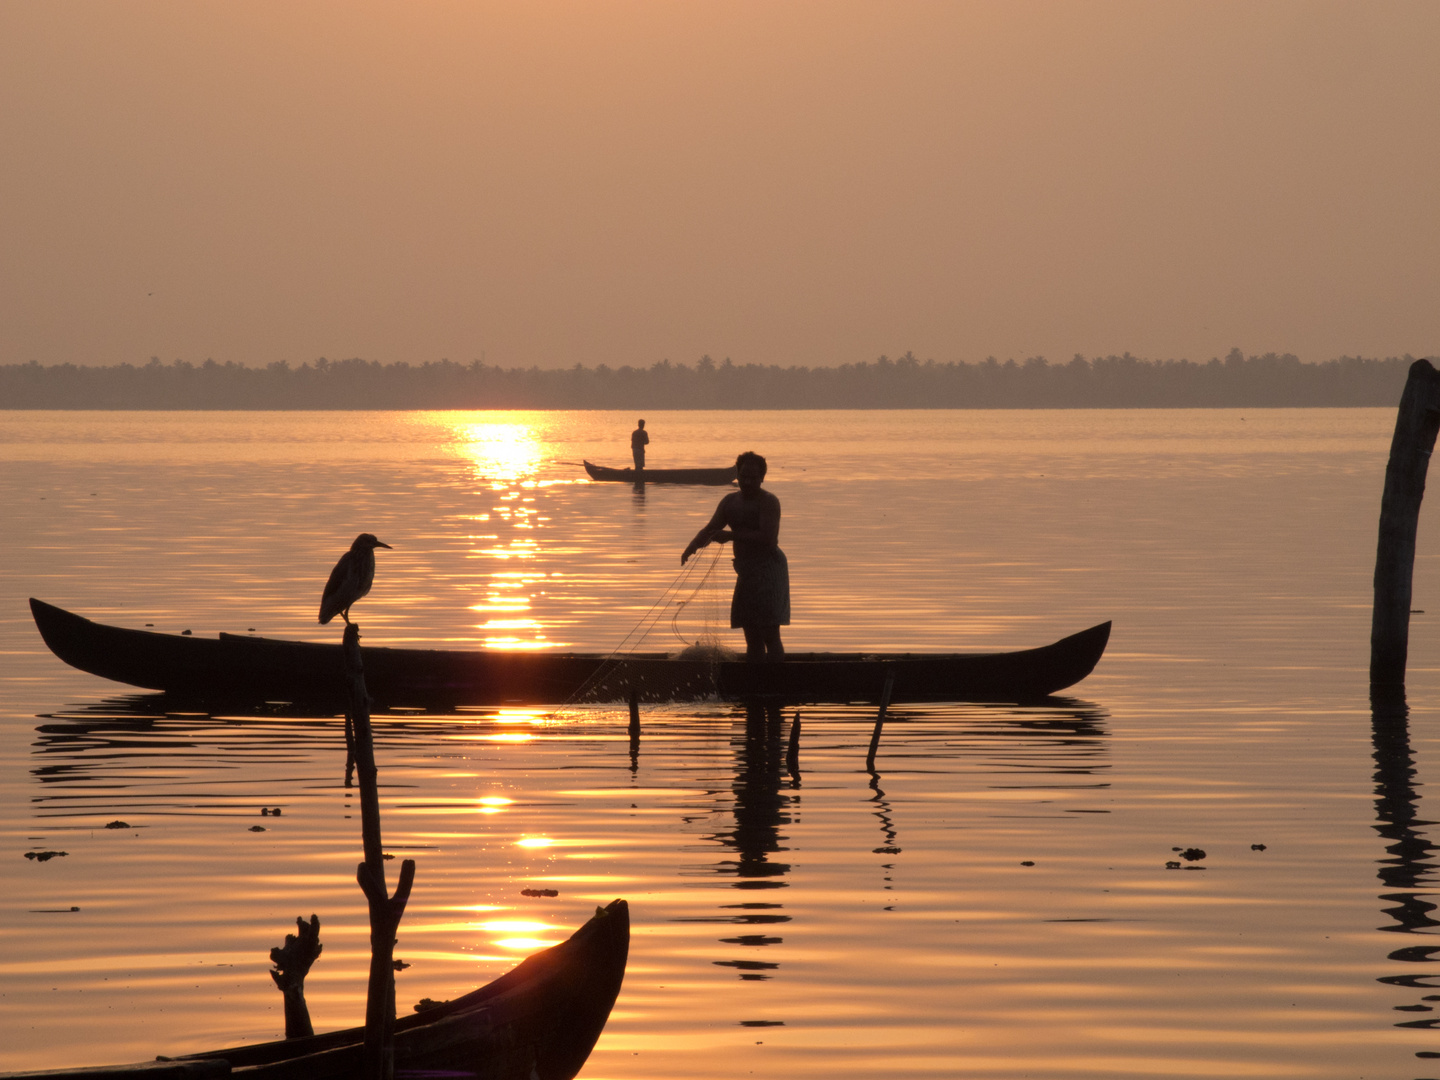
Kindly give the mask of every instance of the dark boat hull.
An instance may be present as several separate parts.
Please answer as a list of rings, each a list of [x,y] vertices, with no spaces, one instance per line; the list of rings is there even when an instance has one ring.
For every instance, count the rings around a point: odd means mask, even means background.
[[[628,954],[629,918],[627,902],[619,899],[600,911],[565,942],[533,955],[498,980],[453,1001],[397,1019],[395,1033],[395,1073],[398,1078],[414,1075],[475,1077],[480,1080],[570,1080],[578,1074],[603,1029],[620,990]],[[231,1048],[128,1066],[0,1074],[0,1080],[46,1077],[55,1080],[157,1080],[161,1078],[248,1077],[258,1080],[351,1080],[361,1075],[364,1027],[307,1037]]]
[[[719,486],[736,482],[737,470],[734,465],[724,468],[657,469],[611,468],[584,461],[583,466],[592,480],[633,483],[660,483]]]
[[[780,704],[879,703],[889,683],[889,702],[1026,701],[1057,693],[1087,677],[1103,655],[1112,624],[1106,622],[1044,647],[1014,652],[983,654],[871,654],[793,653],[777,664],[676,659],[659,654],[587,655],[362,647],[367,688],[379,705],[555,705],[577,702],[627,701],[757,700]],[[194,697],[259,701],[320,701],[344,704],[343,659],[340,646],[221,634],[218,639],[180,636],[103,625],[31,598],[31,611],[44,641],[60,659],[86,672],[138,687]]]

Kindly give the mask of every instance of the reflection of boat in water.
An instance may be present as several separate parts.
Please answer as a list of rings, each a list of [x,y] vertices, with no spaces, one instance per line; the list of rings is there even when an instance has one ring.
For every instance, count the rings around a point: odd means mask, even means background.
[[[606,1023],[621,986],[628,954],[629,918],[627,902],[618,899],[600,911],[566,941],[535,954],[495,981],[457,999],[396,1020],[394,1042],[396,1075],[465,1076],[501,1080],[570,1080],[580,1071]],[[60,1080],[102,1076],[111,1080],[156,1080],[160,1078],[245,1076],[261,1080],[339,1080],[360,1075],[364,1027],[294,1039],[282,1040],[118,1067],[1,1074],[5,1077],[43,1077]]]
[[[591,480],[633,483],[660,483],[720,486],[735,482],[737,475],[736,465],[719,468],[643,469],[623,468],[619,469],[602,466],[583,461],[583,465]]]
[[[1106,622],[1044,647],[1013,652],[981,654],[883,654],[789,653],[782,664],[671,658],[663,654],[594,654],[440,650],[363,647],[366,683],[377,703],[392,705],[451,704],[552,704],[625,700],[633,695],[642,701],[751,700],[772,703],[847,703],[1040,700],[1089,676],[1105,650],[1112,624]],[[31,598],[32,614],[45,642],[60,659],[90,674],[145,688],[219,699],[283,701],[339,701],[344,693],[342,646],[223,634],[213,640],[107,626]]]

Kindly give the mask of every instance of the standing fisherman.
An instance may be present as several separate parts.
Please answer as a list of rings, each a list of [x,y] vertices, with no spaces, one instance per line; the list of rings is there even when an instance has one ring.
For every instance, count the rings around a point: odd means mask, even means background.
[[[650,441],[649,436],[645,429],[645,419],[639,419],[637,428],[631,435],[632,456],[634,461],[635,470],[643,470],[645,466],[646,447]]]
[[[761,487],[768,466],[764,458],[748,450],[736,459],[739,490],[723,497],[709,522],[698,532],[681,555],[682,565],[699,549],[714,541],[722,543],[734,540],[734,566],[737,576],[731,607],[731,627],[743,629],[749,660],[778,660],[785,654],[779,628],[790,623],[788,562],[778,543],[781,509],[779,499]]]

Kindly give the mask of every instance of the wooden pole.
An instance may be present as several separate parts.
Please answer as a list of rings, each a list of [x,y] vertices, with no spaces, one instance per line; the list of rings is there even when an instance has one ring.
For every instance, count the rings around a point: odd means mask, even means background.
[[[347,709],[345,721],[346,746],[347,750],[344,785],[347,789],[353,787],[353,780],[355,764],[355,751],[353,713]]]
[[[632,688],[629,697],[629,724],[628,728],[631,771],[633,775],[638,769],[641,731],[638,695],[638,688]]]
[[[880,704],[866,760],[866,768],[873,771],[875,757],[877,753],[886,712],[892,695],[895,677],[895,671],[893,665],[887,665],[885,669],[885,680],[882,692]]]
[[[799,756],[801,729],[801,713],[797,710],[793,720],[789,736],[787,751],[787,770],[791,775],[793,780],[798,782],[799,776]]]
[[[394,978],[394,949],[396,934],[414,881],[415,861],[404,859],[395,895],[388,895],[385,877],[378,796],[378,773],[375,761],[367,691],[365,686],[357,625],[350,622],[344,631],[344,646],[357,774],[360,793],[364,861],[357,867],[357,880],[368,902],[370,922],[371,961],[368,984],[362,1076],[365,1080],[394,1080],[393,1038],[395,1017]]]
[[[1425,359],[1412,363],[1399,406],[1384,483],[1374,577],[1370,675],[1371,687],[1403,687],[1405,681],[1416,537],[1429,460],[1440,428],[1440,373]]]

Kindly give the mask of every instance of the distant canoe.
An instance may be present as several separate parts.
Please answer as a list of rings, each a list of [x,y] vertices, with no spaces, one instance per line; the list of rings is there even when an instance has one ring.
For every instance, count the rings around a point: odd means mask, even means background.
[[[1107,622],[1039,648],[1004,653],[787,653],[782,663],[673,658],[661,653],[588,654],[490,650],[435,650],[362,646],[367,690],[385,706],[532,705],[622,701],[675,702],[703,700],[756,701],[788,704],[908,702],[1027,701],[1049,696],[1084,679],[1100,661],[1112,626]],[[84,671],[130,685],[188,696],[255,701],[316,701],[344,707],[342,646],[224,634],[215,639],[105,626],[32,598],[31,613],[45,642],[61,660]]]
[[[631,468],[617,469],[596,465],[584,460],[583,465],[592,480],[631,483],[660,483],[720,486],[736,482],[737,470],[734,465],[724,468],[653,469],[638,470]]]
[[[623,980],[630,934],[628,905],[619,899],[600,911],[566,941],[529,957],[498,980],[458,998],[397,1019],[394,1040],[395,1076],[472,1077],[490,1080],[570,1080],[579,1073],[607,1021]],[[243,1046],[129,1065],[0,1074],[1,1080],[203,1080],[232,1076],[261,1080],[350,1080],[361,1075],[364,1026],[317,1035]]]

